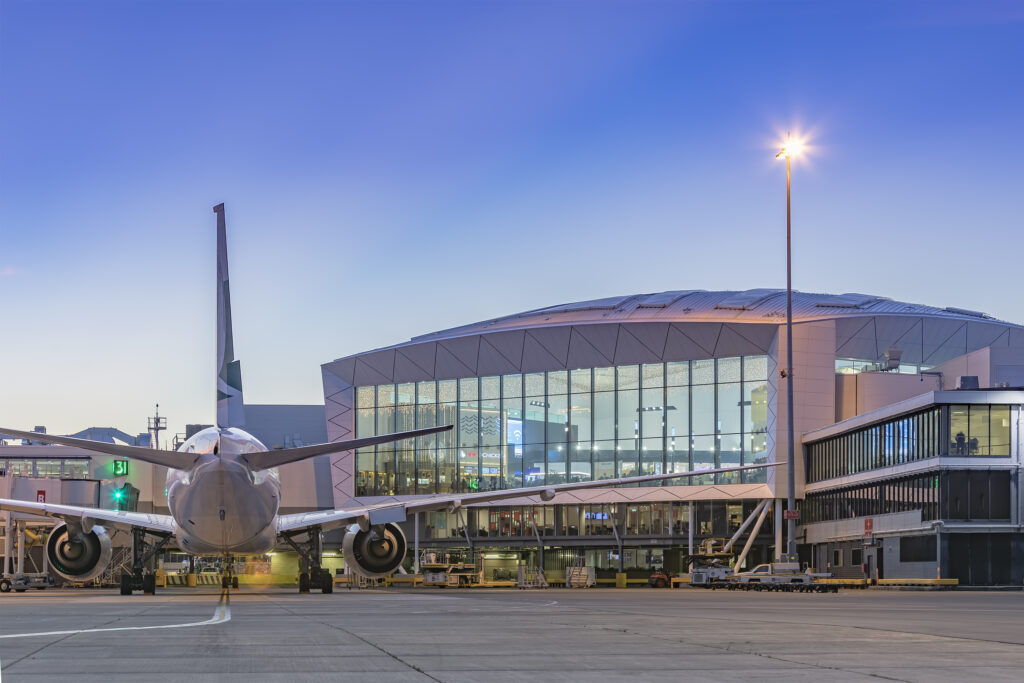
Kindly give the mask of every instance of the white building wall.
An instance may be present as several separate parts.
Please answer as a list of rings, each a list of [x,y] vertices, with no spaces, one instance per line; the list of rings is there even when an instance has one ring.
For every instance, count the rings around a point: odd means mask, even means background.
[[[795,469],[796,495],[801,498],[804,472],[800,434],[834,423],[835,412],[835,323],[831,320],[824,320],[793,325],[793,366],[791,378],[781,378],[779,369],[786,366],[786,340],[785,327],[780,325],[777,343],[773,344],[769,352],[774,354],[776,392],[773,401],[769,387],[769,401],[774,403],[776,420],[773,430],[769,417],[769,436],[774,432],[774,442],[769,438],[769,462],[786,462],[788,446],[787,422],[788,418],[787,391],[786,383],[792,380],[794,392]],[[775,468],[769,475],[769,481],[777,497],[788,497],[787,469],[785,465]],[[772,383],[772,372],[768,380]]]

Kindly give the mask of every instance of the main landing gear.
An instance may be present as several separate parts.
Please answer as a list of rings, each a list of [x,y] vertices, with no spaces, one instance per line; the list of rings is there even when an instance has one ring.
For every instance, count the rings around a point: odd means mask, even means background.
[[[308,593],[312,590],[320,590],[323,594],[333,593],[333,578],[330,572],[322,567],[323,542],[321,528],[316,526],[298,533],[288,534],[282,534],[282,538],[300,555],[299,593]],[[301,541],[296,539],[303,536],[307,536],[307,540]]]
[[[133,540],[132,547],[132,569],[131,573],[122,574],[120,578],[120,595],[130,595],[136,590],[142,590],[144,594],[155,594],[156,588],[156,576],[152,572],[144,573],[145,568],[154,555],[162,549],[172,538],[172,534],[161,534],[152,532],[133,526],[132,531]],[[148,533],[156,537],[155,542],[149,542],[146,537]]]

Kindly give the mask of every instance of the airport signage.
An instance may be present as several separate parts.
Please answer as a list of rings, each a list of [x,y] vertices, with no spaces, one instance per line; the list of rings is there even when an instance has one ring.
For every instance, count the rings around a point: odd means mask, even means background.
[[[800,511],[795,509],[793,510],[783,510],[783,518],[788,520],[789,519],[800,520]]]
[[[46,490],[37,490],[37,498],[36,502],[41,503],[46,503]]]
[[[113,474],[115,477],[124,476],[128,475],[128,460],[114,460],[112,465],[113,469]]]

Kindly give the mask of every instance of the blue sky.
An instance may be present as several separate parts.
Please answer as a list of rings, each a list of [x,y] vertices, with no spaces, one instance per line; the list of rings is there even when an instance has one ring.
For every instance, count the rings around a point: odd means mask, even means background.
[[[692,288],[731,289],[784,286],[784,170],[773,154],[786,128],[808,133],[813,153],[794,167],[794,287],[808,291],[873,293],[920,303],[976,309],[1024,324],[1024,305],[1016,289],[1024,231],[1024,75],[1024,6],[1010,2],[219,2],[5,2],[0,5],[0,294],[6,324],[0,340],[0,424],[68,431],[101,424],[142,432],[157,400],[173,431],[214,416],[214,204],[226,201],[236,340],[248,402],[320,402],[322,362],[443,328],[546,305],[610,295]]]

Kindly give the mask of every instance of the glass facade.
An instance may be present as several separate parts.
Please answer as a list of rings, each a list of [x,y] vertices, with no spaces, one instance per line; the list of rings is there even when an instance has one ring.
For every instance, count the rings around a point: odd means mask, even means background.
[[[920,510],[923,522],[940,519],[955,520],[1009,520],[1011,509],[1011,473],[1006,470],[941,470],[808,494],[801,504],[801,517],[807,523],[830,521]]]
[[[445,511],[425,513],[425,535],[428,540],[463,540],[467,534],[476,541],[485,542],[489,539],[502,538],[532,539],[539,535],[543,537],[598,537],[613,542],[617,531],[619,537],[642,536],[679,536],[685,541],[690,531],[689,503],[618,503],[609,504],[467,507],[453,513]],[[695,538],[732,536],[758,503],[754,500],[734,501],[702,501],[693,503]],[[770,512],[765,530],[771,530]]]
[[[852,431],[807,445],[807,456],[806,470],[808,484],[828,479],[939,456],[941,449],[941,409],[936,407],[923,411]]]
[[[940,476],[938,472],[932,472],[808,494],[799,504],[803,524],[874,516],[884,514],[922,510],[922,521],[938,520]]]
[[[0,458],[0,476],[4,476],[9,472],[14,476],[38,478],[89,479],[89,458],[52,459],[32,458],[13,459],[9,458]]]
[[[806,448],[806,463],[807,481],[811,483],[940,456],[1010,456],[1011,407],[1007,405],[942,405],[808,444]]]
[[[436,435],[363,449],[356,452],[356,495],[401,495],[489,490],[677,472],[762,463],[765,459],[767,416],[767,360],[765,355],[467,378],[413,383],[356,387],[356,438],[422,427],[453,424],[453,430]],[[716,474],[714,483],[764,482],[767,475],[763,471]],[[665,482],[672,484],[711,484],[712,476]]]

